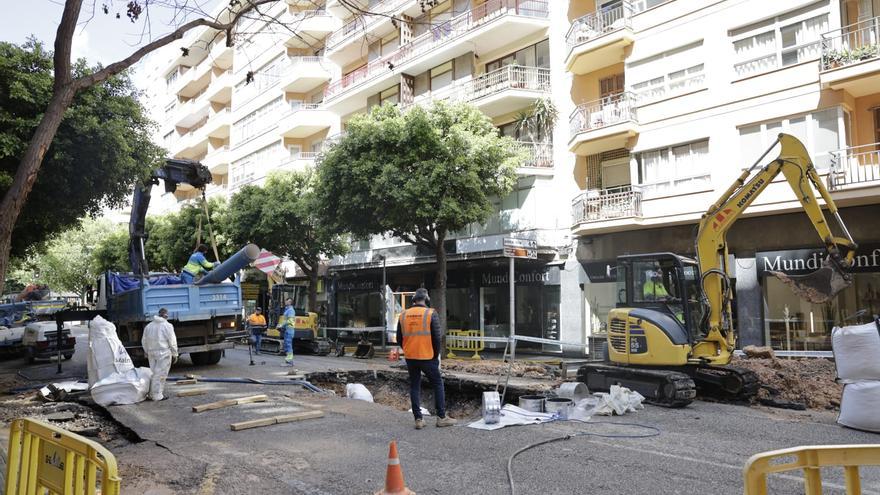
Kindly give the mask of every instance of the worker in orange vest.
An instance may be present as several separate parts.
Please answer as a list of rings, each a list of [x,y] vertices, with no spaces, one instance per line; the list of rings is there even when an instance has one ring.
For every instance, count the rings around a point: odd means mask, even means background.
[[[421,374],[425,374],[433,388],[434,393],[438,427],[452,426],[456,424],[455,420],[446,416],[444,387],[439,368],[439,357],[441,349],[441,332],[439,315],[432,309],[427,307],[430,301],[427,290],[421,287],[414,294],[412,300],[413,306],[401,313],[398,323],[397,334],[397,341],[403,349],[410,380],[410,395],[416,430],[424,428],[425,423],[422,416],[420,401]]]

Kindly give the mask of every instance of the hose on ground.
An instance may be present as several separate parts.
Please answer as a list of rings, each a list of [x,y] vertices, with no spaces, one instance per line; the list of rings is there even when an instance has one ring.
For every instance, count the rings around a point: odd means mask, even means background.
[[[604,438],[628,438],[632,439],[659,436],[661,432],[659,428],[653,426],[636,423],[618,422],[591,422],[586,424],[606,424],[622,426],[630,426],[650,430],[642,434],[607,434],[582,431],[553,438],[530,444],[516,451],[508,458],[507,465],[507,476],[511,495],[515,495],[515,485],[513,475],[513,461],[519,455],[531,449],[548,444],[560,441],[565,441],[578,436],[592,436]]]

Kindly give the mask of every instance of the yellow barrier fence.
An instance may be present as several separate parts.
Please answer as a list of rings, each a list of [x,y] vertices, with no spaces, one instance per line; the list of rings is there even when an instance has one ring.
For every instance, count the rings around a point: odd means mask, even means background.
[[[475,353],[469,359],[482,359],[479,352],[484,350],[485,346],[484,337],[484,332],[481,330],[447,330],[446,337],[446,346],[448,351],[447,358],[455,358],[457,357],[453,351],[470,352]],[[460,337],[478,338],[481,340],[468,340],[462,339]]]
[[[104,447],[95,442],[44,422],[32,419],[15,419],[11,424],[7,462],[6,495],[42,495],[46,493],[64,495],[95,495],[97,490],[103,495],[120,495],[120,484],[115,457]]]
[[[767,495],[767,474],[798,470],[803,470],[805,495],[822,495],[821,467],[842,467],[844,471],[845,486],[847,495],[861,495],[861,483],[858,466],[873,466],[880,465],[880,445],[832,445],[830,446],[805,446],[766,452],[754,455],[747,462],[743,470],[745,495]]]

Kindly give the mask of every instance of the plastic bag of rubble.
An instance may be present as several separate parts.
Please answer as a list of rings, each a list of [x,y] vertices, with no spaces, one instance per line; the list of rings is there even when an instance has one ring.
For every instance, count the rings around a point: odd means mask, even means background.
[[[599,403],[592,412],[597,415],[622,415],[628,412],[634,412],[645,407],[642,404],[644,397],[639,393],[618,385],[612,385],[607,393],[599,393],[593,394],[600,398]]]
[[[91,395],[94,401],[101,406],[134,404],[144,400],[148,394],[152,372],[148,367],[132,368],[124,373],[115,373],[95,383],[91,389]]]
[[[840,412],[837,421],[841,425],[861,430],[880,432],[880,414],[876,411],[880,410],[880,381],[861,381],[845,385],[841,401]]]
[[[98,315],[91,322],[89,326],[89,343],[87,359],[87,372],[89,385],[92,386],[114,374],[125,373],[135,368],[130,357],[117,335],[115,325]]]
[[[832,345],[838,376],[841,380],[847,381],[866,380],[880,380],[880,329],[874,321],[864,325],[834,328],[832,334]]]
[[[362,384],[356,383],[352,384],[346,384],[346,397],[357,400],[361,400],[369,402],[374,402],[373,397],[369,390]]]

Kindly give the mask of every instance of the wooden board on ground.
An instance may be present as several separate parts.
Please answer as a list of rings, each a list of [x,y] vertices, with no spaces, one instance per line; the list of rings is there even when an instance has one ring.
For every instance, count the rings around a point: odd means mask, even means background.
[[[194,406],[192,407],[192,411],[197,413],[238,405],[259,402],[264,402],[268,400],[268,396],[264,394],[251,396],[234,399],[230,399]]]
[[[208,393],[208,389],[204,388],[195,389],[183,390],[177,392],[177,397],[188,397],[193,396],[204,395]]]
[[[197,379],[186,379],[182,380],[178,380],[175,385],[192,385],[197,383]]]
[[[325,416],[323,411],[306,411],[296,413],[252,420],[235,423],[230,424],[231,431],[236,431],[278,424],[318,418]]]

